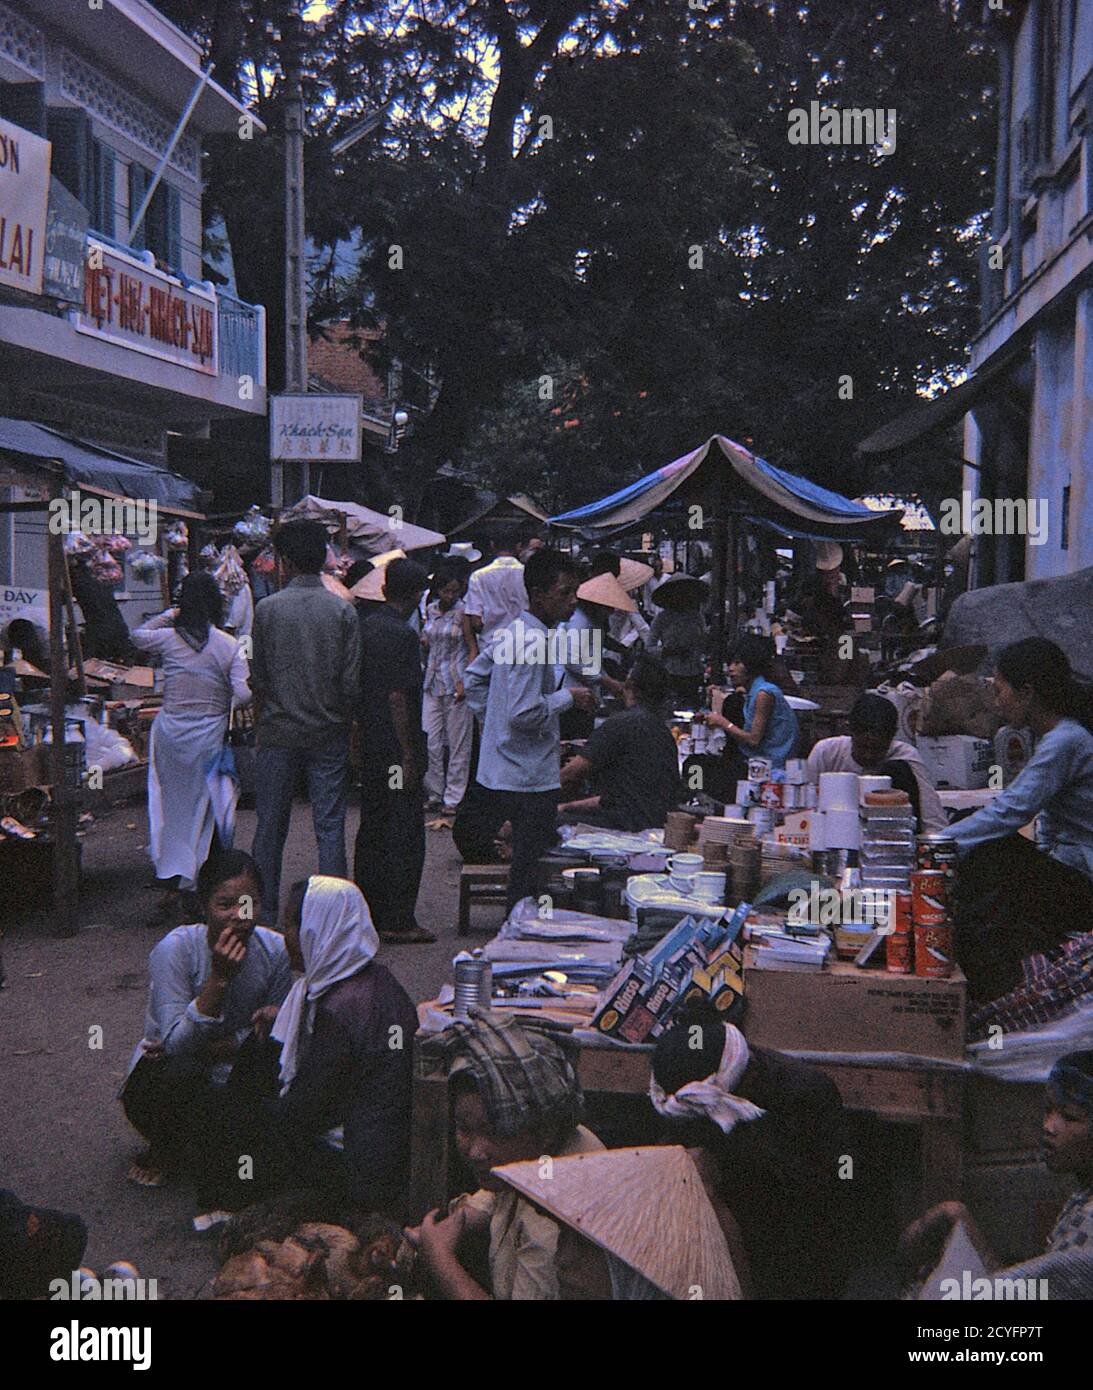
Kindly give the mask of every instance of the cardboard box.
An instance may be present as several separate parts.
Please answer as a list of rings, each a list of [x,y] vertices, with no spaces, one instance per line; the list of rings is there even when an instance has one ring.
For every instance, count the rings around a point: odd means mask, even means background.
[[[932,736],[919,735],[917,746],[920,755],[938,788],[971,790],[984,788],[988,784],[990,768],[994,762],[994,747],[992,741],[968,735],[954,735]]]
[[[957,969],[948,980],[889,974],[881,969],[861,969],[849,963],[832,960],[822,972],[786,972],[758,970],[752,960],[755,948],[749,946],[745,953],[745,1016],[743,1027],[750,1044],[781,1050],[860,1053],[893,1052],[953,1060],[963,1059],[965,1043],[966,981]]]

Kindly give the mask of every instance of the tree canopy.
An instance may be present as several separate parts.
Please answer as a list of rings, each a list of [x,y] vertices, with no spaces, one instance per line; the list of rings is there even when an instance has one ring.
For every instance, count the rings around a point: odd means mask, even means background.
[[[989,200],[994,133],[991,51],[969,0],[713,0],[703,8],[654,0],[387,0],[329,0],[321,23],[308,25],[308,225],[319,247],[354,246],[353,267],[317,258],[312,313],[386,325],[386,349],[413,368],[431,367],[442,385],[436,407],[400,462],[420,477],[448,458],[500,489],[528,488],[552,507],[578,503],[671,459],[717,430],[747,442],[772,461],[851,493],[886,481],[855,466],[852,446],[926,385],[959,371],[976,322],[978,241]],[[277,352],[282,276],[278,49],[270,31],[284,7],[269,0],[161,0],[161,8],[199,38],[218,65],[217,78],[254,101],[273,134],[263,141],[223,141],[209,151],[207,200],[227,218],[242,292],[271,308],[271,355]],[[791,143],[790,112],[812,104],[895,115],[893,146]],[[383,128],[335,161],[330,142],[376,106],[386,110]]]

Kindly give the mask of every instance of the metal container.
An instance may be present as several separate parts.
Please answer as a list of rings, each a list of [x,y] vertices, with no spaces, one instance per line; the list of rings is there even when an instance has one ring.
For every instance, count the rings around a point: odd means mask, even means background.
[[[454,970],[454,992],[453,1018],[465,1022],[469,1020],[469,1008],[474,1005],[488,1010],[492,997],[492,968],[489,962],[479,957],[455,961]]]
[[[912,912],[915,927],[944,925],[949,922],[948,877],[943,870],[919,870],[911,874]]]
[[[955,876],[958,855],[956,841],[950,836],[943,833],[918,835],[915,840],[916,856],[916,867],[923,871],[943,871],[951,878]]]

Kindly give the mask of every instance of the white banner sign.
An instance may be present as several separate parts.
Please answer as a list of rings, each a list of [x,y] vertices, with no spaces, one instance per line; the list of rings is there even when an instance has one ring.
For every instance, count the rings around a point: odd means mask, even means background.
[[[15,619],[25,619],[47,630],[49,626],[49,599],[48,590],[42,590],[0,585],[0,634],[5,631],[9,623]]]
[[[48,141],[0,118],[0,283],[34,294],[41,294],[50,172],[51,146]]]
[[[270,453],[272,459],[287,461],[325,461],[359,462],[361,458],[361,424],[362,396],[315,394],[275,395],[270,397]]]
[[[99,245],[91,237],[84,275],[84,297],[76,327],[79,332],[209,375],[217,375],[218,321],[216,295],[192,285],[184,288],[176,279],[136,258]]]

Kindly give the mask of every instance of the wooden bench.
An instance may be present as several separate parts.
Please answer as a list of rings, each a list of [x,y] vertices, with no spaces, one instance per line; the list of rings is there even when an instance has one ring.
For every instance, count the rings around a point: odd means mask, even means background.
[[[466,936],[470,930],[470,915],[472,904],[505,904],[507,896],[509,868],[506,864],[478,865],[464,864],[461,870],[459,886],[458,931],[459,936]]]

